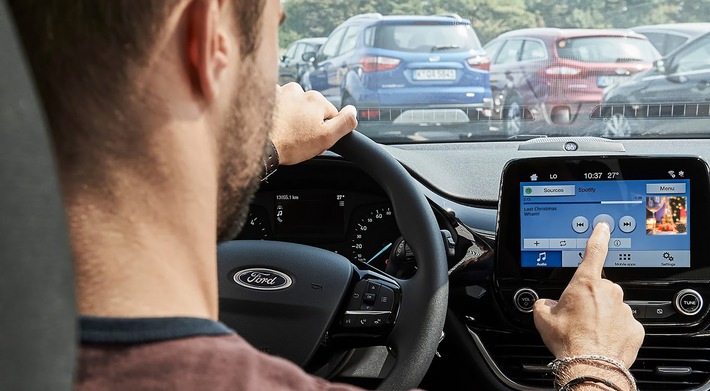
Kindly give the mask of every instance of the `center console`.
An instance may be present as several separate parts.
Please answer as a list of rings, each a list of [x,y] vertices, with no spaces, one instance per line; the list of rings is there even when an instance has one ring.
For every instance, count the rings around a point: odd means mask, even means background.
[[[514,160],[507,165],[502,177],[497,229],[496,297],[508,320],[521,327],[532,328],[532,304],[539,298],[558,299],[583,258],[588,238],[596,225],[603,220],[611,227],[611,238],[603,276],[623,286],[626,300],[637,319],[647,327],[647,332],[682,334],[704,328],[710,305],[710,185],[707,163],[696,157],[599,157],[557,157]]]

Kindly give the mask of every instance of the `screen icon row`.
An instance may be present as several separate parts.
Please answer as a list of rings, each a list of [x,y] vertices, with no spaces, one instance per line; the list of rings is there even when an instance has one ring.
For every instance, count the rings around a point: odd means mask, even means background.
[[[583,216],[577,216],[572,221],[572,229],[577,233],[585,233],[590,228],[588,219]],[[621,231],[625,233],[632,233],[636,228],[636,220],[631,216],[624,216],[619,221],[618,226]],[[608,224],[612,233],[613,233],[616,227],[616,223],[613,217],[607,214],[600,214],[595,217],[591,226],[595,226],[602,221]]]
[[[572,238],[532,238],[523,240],[523,250],[536,249],[573,249],[577,248],[582,249],[586,248],[587,238],[582,239]],[[631,248],[632,243],[631,238],[612,238],[609,243],[609,248],[613,249],[614,248]]]

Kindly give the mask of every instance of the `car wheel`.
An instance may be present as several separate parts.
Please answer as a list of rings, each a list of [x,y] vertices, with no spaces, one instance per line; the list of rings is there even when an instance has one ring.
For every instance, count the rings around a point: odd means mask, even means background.
[[[626,137],[630,135],[631,127],[628,118],[622,114],[618,113],[614,113],[606,122],[605,127],[605,136],[612,137]]]
[[[523,106],[520,98],[516,97],[510,99],[505,106],[504,125],[505,134],[510,137],[518,135],[522,133],[524,127],[523,114]]]
[[[446,253],[438,223],[419,185],[397,160],[378,144],[354,130],[330,149],[366,172],[380,185],[391,200],[396,220],[402,235],[416,255],[417,269],[413,277],[406,279],[392,277],[365,263],[352,263],[343,256],[323,249],[293,243],[241,240],[222,243],[218,249],[218,265],[220,308],[220,319],[259,349],[288,359],[305,367],[321,345],[337,346],[338,350],[369,346],[387,346],[395,362],[378,388],[387,390],[414,388],[420,383],[432,361],[441,337],[447,310],[448,284]],[[363,293],[375,291],[374,306],[363,302]]]

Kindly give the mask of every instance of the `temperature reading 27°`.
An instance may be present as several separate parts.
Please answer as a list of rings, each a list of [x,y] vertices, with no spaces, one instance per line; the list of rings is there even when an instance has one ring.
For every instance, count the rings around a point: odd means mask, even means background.
[[[620,175],[620,173],[618,172],[608,172],[607,175],[607,179],[617,179]]]

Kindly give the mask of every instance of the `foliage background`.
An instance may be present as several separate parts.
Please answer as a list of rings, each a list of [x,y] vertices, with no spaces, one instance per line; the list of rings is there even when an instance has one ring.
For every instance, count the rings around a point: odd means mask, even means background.
[[[396,4],[391,0],[284,0],[283,5],[288,18],[280,30],[280,46],[284,48],[297,39],[309,37],[328,36],[334,28],[351,16],[362,13],[375,12],[387,15],[454,13],[471,20],[473,26],[483,44],[504,32],[516,29],[530,27],[625,28],[648,24],[687,22],[705,22],[710,15],[710,1],[706,0],[519,0],[398,0]]]

